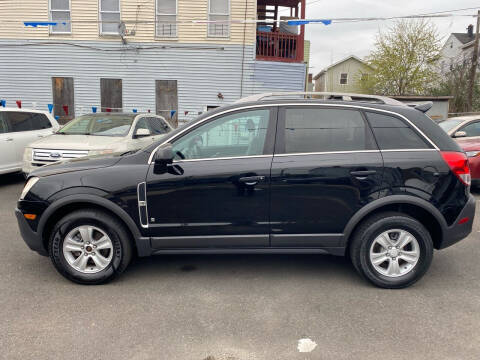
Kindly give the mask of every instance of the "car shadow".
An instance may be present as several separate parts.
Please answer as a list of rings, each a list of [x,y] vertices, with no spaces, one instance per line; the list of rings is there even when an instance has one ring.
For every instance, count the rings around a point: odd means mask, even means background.
[[[174,276],[183,276],[195,279],[206,278],[213,280],[254,279],[260,277],[271,279],[282,279],[296,277],[301,281],[307,281],[311,279],[316,281],[320,279],[325,282],[359,283],[359,277],[348,259],[331,255],[305,254],[280,255],[276,254],[260,254],[256,255],[234,254],[226,255],[160,255],[144,258],[136,258],[122,276],[120,281],[135,282],[139,280],[156,282]]]
[[[10,174],[6,174],[0,175],[0,185],[10,185],[19,184],[25,182],[25,178],[23,174],[21,173],[14,173]]]

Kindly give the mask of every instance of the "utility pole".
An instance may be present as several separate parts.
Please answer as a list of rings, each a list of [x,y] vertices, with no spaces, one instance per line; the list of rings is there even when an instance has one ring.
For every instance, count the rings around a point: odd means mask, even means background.
[[[475,83],[476,73],[476,69],[478,65],[479,40],[480,15],[480,9],[477,14],[476,34],[475,37],[473,53],[472,60],[470,76],[469,83],[467,103],[467,112],[471,112],[473,103],[473,96]]]

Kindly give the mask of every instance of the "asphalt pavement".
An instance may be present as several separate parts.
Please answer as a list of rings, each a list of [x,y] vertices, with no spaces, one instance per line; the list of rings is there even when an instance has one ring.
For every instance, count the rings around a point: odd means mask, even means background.
[[[156,359],[181,360],[321,359],[480,359],[480,230],[478,209],[473,232],[468,238],[448,249],[435,252],[432,266],[424,278],[410,288],[401,290],[384,290],[376,288],[361,279],[347,260],[331,256],[317,255],[258,255],[160,256],[136,260],[118,280],[103,286],[82,286],[71,283],[58,274],[48,259],[29,250],[20,236],[13,211],[24,181],[20,176],[3,175],[0,181],[0,359]]]

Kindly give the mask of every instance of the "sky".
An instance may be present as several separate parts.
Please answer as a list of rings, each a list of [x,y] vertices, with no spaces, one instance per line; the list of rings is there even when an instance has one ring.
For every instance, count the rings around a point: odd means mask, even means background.
[[[326,26],[322,24],[305,25],[306,39],[311,41],[311,67],[310,72],[315,75],[325,67],[352,54],[356,55],[361,58],[367,56],[374,45],[375,37],[379,30],[384,30],[392,25],[392,21],[372,21],[368,22],[346,23],[333,24]],[[306,11],[306,18],[312,18],[322,19],[352,17],[377,17],[409,15],[465,8],[476,7],[480,8],[479,0],[422,0],[330,0],[307,0]],[[430,20],[436,25],[443,44],[451,32],[466,32],[466,27],[477,20],[472,17],[455,17],[451,18],[438,18]],[[476,14],[477,10],[471,10],[455,13],[458,14]]]

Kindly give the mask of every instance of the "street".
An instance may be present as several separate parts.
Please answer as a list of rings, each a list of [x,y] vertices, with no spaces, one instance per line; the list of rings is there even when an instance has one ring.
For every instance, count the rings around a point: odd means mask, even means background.
[[[103,286],[82,286],[71,283],[58,274],[49,260],[29,250],[20,236],[13,210],[23,185],[23,178],[18,175],[1,175],[0,180],[0,251],[2,255],[0,265],[0,359],[143,359],[228,360],[269,359],[478,359],[480,355],[480,263],[479,259],[480,231],[478,208],[473,232],[468,238],[448,249],[436,252],[429,272],[415,286],[402,290],[381,290],[361,279],[347,260],[331,256],[311,255],[251,255],[161,256],[137,259],[118,280]],[[318,345],[310,353],[297,351],[298,340],[309,338]]]

